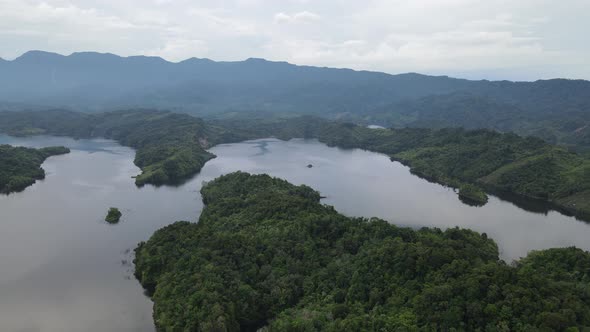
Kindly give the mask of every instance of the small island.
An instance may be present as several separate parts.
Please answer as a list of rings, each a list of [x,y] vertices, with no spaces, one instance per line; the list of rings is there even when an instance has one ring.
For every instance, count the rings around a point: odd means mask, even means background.
[[[117,224],[119,221],[122,215],[122,214],[118,208],[112,207],[111,207],[108,212],[107,217],[106,215],[105,221],[109,223],[110,224]]]
[[[488,196],[486,194],[482,189],[477,186],[470,184],[463,184],[459,189],[458,195],[459,195],[460,200],[469,205],[482,206],[486,204],[488,200]]]

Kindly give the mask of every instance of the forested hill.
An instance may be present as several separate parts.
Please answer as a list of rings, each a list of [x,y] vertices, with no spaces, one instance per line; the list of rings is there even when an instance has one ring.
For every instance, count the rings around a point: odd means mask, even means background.
[[[590,159],[531,137],[525,138],[512,134],[504,134],[486,130],[442,129],[371,129],[353,124],[328,121],[320,118],[308,116],[285,119],[270,119],[206,121],[184,114],[144,110],[135,110],[90,114],[56,110],[29,112],[0,112],[0,132],[16,135],[50,134],[77,137],[104,137],[114,139],[137,150],[135,164],[143,170],[136,180],[136,184],[177,184],[194,176],[213,155],[205,149],[213,145],[274,136],[282,139],[299,138],[316,138],[329,145],[345,148],[360,148],[383,153],[410,166],[412,172],[434,181],[461,189],[462,197],[474,198],[479,205],[486,202],[485,190],[498,190],[548,201],[584,219],[590,219]]]
[[[372,110],[362,115],[356,115],[349,117],[354,121],[398,127],[434,128],[461,127],[468,129],[486,128],[504,132],[512,132],[522,135],[530,135],[538,137],[550,143],[562,145],[581,152],[590,152],[590,98],[587,81],[565,81],[556,80],[537,82],[531,86],[526,83],[509,83],[499,84],[490,89],[471,92],[458,92],[441,95],[435,95],[393,103],[384,107]]]
[[[9,145],[0,145],[0,193],[4,194],[21,191],[34,183],[38,180],[45,178],[45,172],[40,166],[47,158],[51,156],[69,153],[69,149],[62,147],[50,147],[38,149],[21,147],[13,147]]]
[[[574,214],[583,219],[590,220],[590,159],[557,146],[551,145],[537,138],[519,136],[509,133],[500,133],[488,130],[468,130],[457,128],[435,129],[412,128],[398,129],[372,129],[350,123],[333,122],[311,117],[300,117],[282,120],[220,121],[214,123],[235,135],[247,138],[273,136],[283,139],[289,139],[298,137],[315,138],[331,146],[346,148],[360,148],[389,155],[392,159],[408,165],[413,173],[433,181],[474,193],[469,197],[476,198],[477,204],[486,203],[484,189],[518,194],[551,202],[560,208]],[[479,192],[474,192],[470,184],[475,184],[480,187]]]
[[[14,112],[0,112],[0,132],[18,136],[43,134],[47,135],[68,136],[76,138],[87,138],[102,137],[116,140],[123,145],[136,149],[135,163],[143,172],[136,177],[136,184],[140,186],[145,184],[164,185],[177,184],[193,176],[200,171],[204,163],[215,156],[205,150],[210,144],[208,137],[214,137],[218,133],[210,130],[202,120],[185,114],[145,110],[135,110],[90,114],[59,110],[50,111]]]
[[[258,59],[233,62],[216,62],[211,60],[193,58],[177,63],[168,62],[158,57],[126,57],[88,52],[66,56],[33,50],[12,61],[0,61],[0,109],[37,109],[41,105],[52,107],[64,107],[74,110],[110,110],[128,108],[143,108],[176,110],[202,116],[222,116],[229,113],[239,116],[255,111],[294,115],[313,114],[332,119],[348,119],[355,122],[379,124],[386,126],[485,128],[536,136],[553,143],[564,144],[577,149],[590,151],[590,81],[557,79],[532,82],[486,81],[473,81],[442,76],[429,76],[412,73],[396,75],[374,72],[292,65],[285,62],[274,62]]]
[[[511,266],[499,260],[497,245],[484,234],[455,228],[445,230],[400,228],[378,219],[348,218],[319,203],[320,195],[309,187],[293,185],[267,175],[232,173],[206,184],[201,190],[205,206],[198,223],[178,222],[159,230],[145,243],[141,243],[135,251],[136,277],[153,295],[155,324],[162,331],[281,331],[552,331],[581,331],[590,327],[590,254],[575,248],[552,249],[533,252]]]

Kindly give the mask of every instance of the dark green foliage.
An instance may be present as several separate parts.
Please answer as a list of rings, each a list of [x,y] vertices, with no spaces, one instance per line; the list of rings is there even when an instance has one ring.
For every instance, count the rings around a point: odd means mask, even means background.
[[[488,198],[485,192],[480,188],[474,185],[470,184],[464,184],[459,187],[459,197],[466,201],[475,205],[483,205],[487,203]]]
[[[112,138],[137,150],[135,162],[143,171],[136,179],[137,184],[174,184],[189,178],[199,171],[208,160],[215,157],[204,148],[217,144],[273,136],[283,139],[299,137],[316,138],[329,145],[345,148],[360,148],[387,154],[393,159],[410,166],[412,172],[427,179],[457,188],[467,183],[549,201],[583,218],[590,217],[590,162],[588,158],[548,144],[540,139],[484,130],[406,128],[402,129],[370,129],[350,123],[333,122],[310,116],[283,119],[219,120],[206,123],[189,115],[147,110],[136,110],[94,114],[90,115],[63,111],[45,112],[0,112],[0,131],[16,134],[40,133],[81,137],[103,137]]]
[[[265,121],[220,121],[215,125],[229,127],[235,135],[241,135],[245,138],[254,138],[257,134],[263,136],[275,136],[282,139],[288,139],[297,137],[316,138],[329,145],[345,148],[360,148],[387,154],[393,159],[407,165],[413,173],[430,180],[457,188],[469,184],[475,184],[491,189],[508,192],[549,201],[583,218],[590,218],[590,162],[588,158],[544,142],[540,139],[532,137],[522,137],[509,133],[504,134],[484,129],[468,130],[457,128],[435,129],[406,128],[402,129],[371,129],[349,123],[338,123],[311,117],[302,117],[281,120]]]
[[[110,112],[97,114],[87,114],[56,110],[54,111],[26,112],[0,112],[0,131],[15,135],[24,135],[43,134],[68,136],[79,138],[104,137],[114,139],[137,150],[135,164],[142,169],[142,174],[136,177],[136,185],[153,184],[158,185],[179,183],[189,178],[199,171],[205,163],[215,156],[204,149],[209,145],[208,139],[209,133],[202,120],[186,115],[167,112],[143,110]]]
[[[437,331],[465,330],[470,331],[561,331],[590,326],[590,254],[574,248],[556,249],[534,252],[511,267],[499,260],[497,245],[484,234],[455,228],[445,230],[400,228],[378,219],[348,218],[337,213],[333,208],[319,203],[319,194],[306,186],[296,186],[266,175],[252,175],[238,172],[218,178],[201,189],[206,206],[198,223],[178,222],[157,231],[148,242],[141,243],[136,250],[136,276],[151,293],[154,301],[154,321],[161,331],[253,331],[260,328],[264,331]]]
[[[346,148],[360,148],[387,154],[394,160],[399,161],[409,166],[413,173],[430,180],[457,188],[469,183],[482,187],[549,201],[585,219],[590,218],[590,160],[586,157],[546,143],[540,139],[532,137],[522,137],[509,133],[504,134],[488,130],[467,130],[458,128],[434,129],[407,128],[401,129],[371,129],[349,123],[338,123],[311,117],[299,117],[280,120],[262,121],[235,121],[227,120],[215,122],[216,126],[225,128],[233,133],[235,139],[245,139],[270,136],[286,139],[298,137],[315,138],[331,146]]]
[[[50,147],[38,149],[19,147],[13,147],[9,145],[0,145],[0,193],[8,193],[21,191],[33,184],[37,180],[45,178],[45,171],[39,166],[50,156],[70,153],[70,150],[64,147]]]
[[[478,88],[455,93],[431,96],[403,101],[370,111],[363,115],[363,121],[397,127],[442,128],[451,127],[462,127],[468,129],[477,129],[486,128],[504,132],[512,132],[522,135],[536,136],[550,143],[563,145],[578,151],[590,151],[590,96],[589,92],[590,84],[586,81],[560,80],[529,82],[493,82],[486,87],[482,85]]]
[[[118,208],[112,207],[108,210],[107,216],[105,217],[105,221],[111,224],[115,224],[118,223],[122,215],[122,214]]]

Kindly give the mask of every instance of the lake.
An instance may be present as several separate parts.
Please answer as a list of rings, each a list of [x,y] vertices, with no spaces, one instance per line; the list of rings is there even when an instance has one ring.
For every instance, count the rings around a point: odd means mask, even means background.
[[[321,192],[325,204],[334,205],[338,211],[351,216],[376,216],[396,224],[414,227],[430,226],[444,228],[458,226],[485,232],[499,244],[502,258],[508,261],[525,255],[530,250],[574,245],[589,251],[590,224],[563,215],[557,212],[533,213],[493,196],[484,207],[474,207],[463,204],[451,189],[423,180],[409,173],[409,169],[383,155],[356,149],[348,150],[328,147],[314,140],[292,140],[287,142],[268,139],[216,146],[210,150],[219,157],[208,162],[198,176],[178,187],[135,187],[133,177],[141,172],[133,163],[134,151],[108,139],[76,140],[60,137],[15,138],[0,135],[0,143],[36,147],[63,145],[72,148],[71,154],[51,157],[43,164],[47,177],[20,193],[0,196],[0,331],[32,332],[37,331],[154,331],[151,314],[152,304],[133,275],[133,248],[159,228],[177,220],[197,221],[203,206],[199,192],[202,183],[236,170],[258,173],[266,173],[283,178],[295,184],[306,184]],[[120,224],[110,225],[103,220],[110,206],[118,207],[123,213]]]

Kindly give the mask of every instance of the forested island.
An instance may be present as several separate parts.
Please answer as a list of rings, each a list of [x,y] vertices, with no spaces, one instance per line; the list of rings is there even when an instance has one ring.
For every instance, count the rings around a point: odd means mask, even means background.
[[[111,138],[136,149],[135,164],[143,170],[136,178],[136,185],[153,184],[158,185],[180,183],[198,173],[206,162],[215,156],[205,149],[220,143],[230,143],[273,136],[281,139],[302,138],[315,138],[326,144],[343,148],[359,148],[386,154],[392,159],[409,166],[413,173],[430,180],[459,189],[469,184],[474,198],[485,204],[484,190],[490,190],[511,193],[550,202],[558,208],[584,219],[590,219],[590,158],[533,137],[523,137],[510,133],[500,133],[485,129],[471,130],[456,128],[434,129],[407,128],[399,129],[371,129],[351,123],[336,122],[310,116],[283,118],[222,119],[205,121],[185,114],[148,110],[131,110],[92,114],[65,111],[0,112],[0,132],[16,135],[45,134],[78,137],[102,137]]]
[[[45,178],[45,172],[40,166],[47,158],[51,156],[69,153],[70,149],[63,147],[50,147],[38,149],[21,147],[15,147],[8,145],[0,145],[0,193],[9,194],[7,193],[18,192],[23,190],[37,181]]]
[[[238,172],[223,176],[205,185],[201,191],[205,206],[198,223],[178,222],[163,228],[135,250],[136,276],[154,299],[154,320],[158,329],[165,331],[255,331],[347,331],[370,330],[397,331],[431,330],[532,331],[578,331],[590,327],[590,254],[575,248],[566,248],[535,251],[510,266],[498,259],[498,246],[484,234],[457,228],[445,230],[424,228],[419,230],[398,227],[379,219],[349,218],[320,203],[320,194],[307,186],[296,186],[277,178]]]
[[[105,218],[105,221],[109,223],[110,224],[116,224],[119,222],[122,215],[122,214],[119,209],[115,207],[110,207]]]

